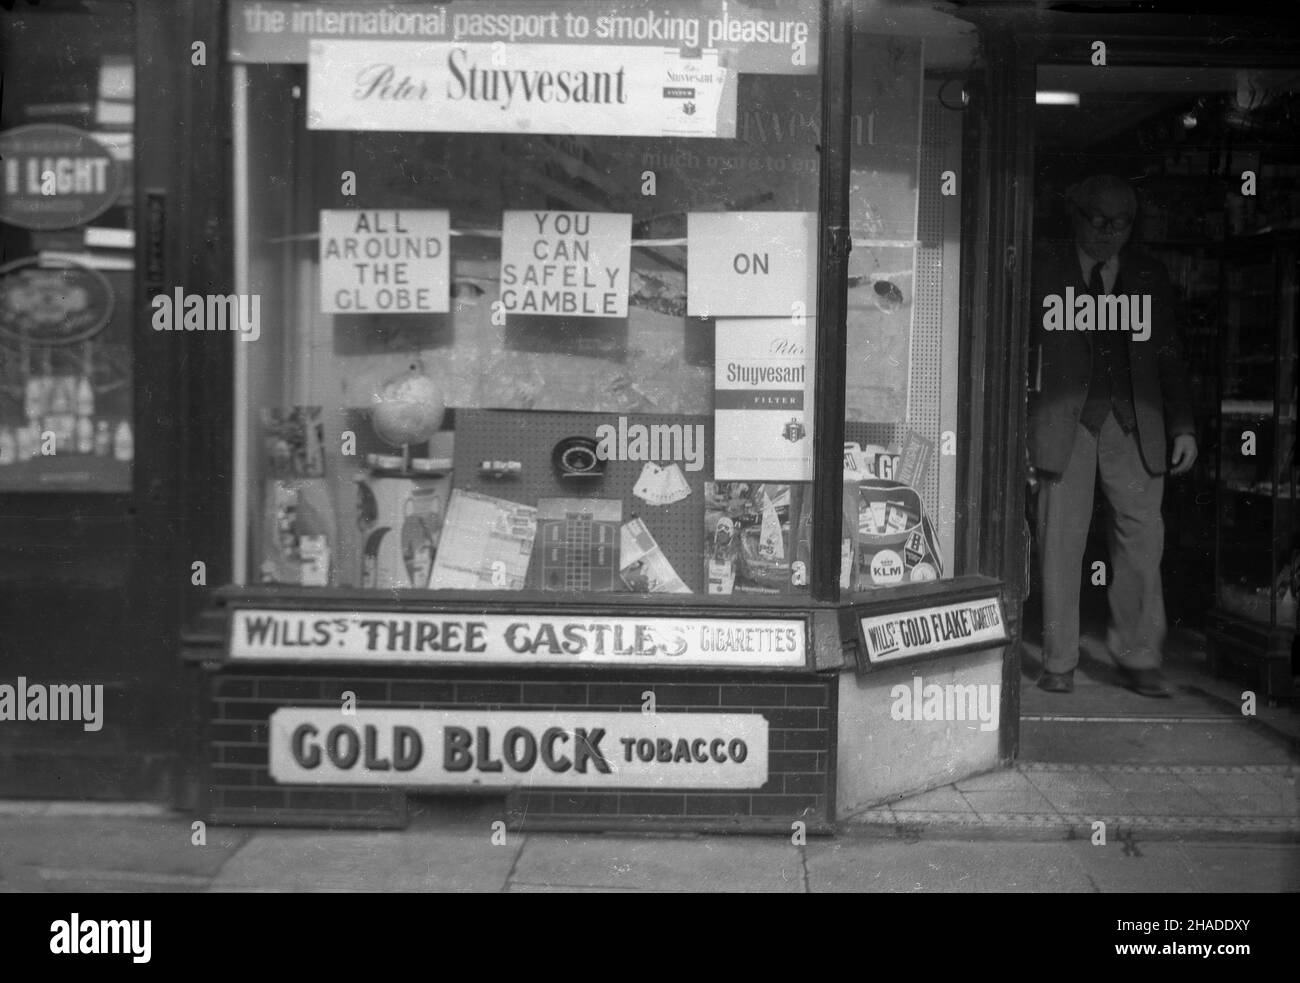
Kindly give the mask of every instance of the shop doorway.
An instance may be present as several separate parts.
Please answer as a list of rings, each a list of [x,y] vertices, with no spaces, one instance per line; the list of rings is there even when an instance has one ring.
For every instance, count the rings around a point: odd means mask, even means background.
[[[188,60],[156,56],[201,35],[193,3],[51,1],[7,6],[0,18],[0,61],[8,68],[0,124],[4,176],[0,207],[0,679],[0,797],[166,799],[172,791],[184,718],[176,653],[183,614],[202,600],[202,583],[220,582],[219,554],[193,529],[220,524],[200,511],[211,495],[195,450],[222,439],[213,421],[221,408],[194,379],[216,378],[222,339],[162,335],[150,329],[148,298],[185,284],[212,282],[209,250],[192,246],[195,235],[216,235],[206,221],[221,186],[195,163],[209,159],[177,135],[218,133],[213,115],[189,95],[200,77]],[[201,128],[187,125],[191,112],[206,121]]]
[[[1036,545],[1025,615],[1020,760],[1107,765],[1272,765],[1297,761],[1295,694],[1295,341],[1285,327],[1296,281],[1289,236],[1300,226],[1300,72],[1226,67],[1107,67],[1043,64],[1037,70],[1033,247],[1038,258],[1047,244],[1072,241],[1067,191],[1090,174],[1117,174],[1134,186],[1140,203],[1129,244],[1164,265],[1174,286],[1200,455],[1190,473],[1165,479],[1162,580],[1169,629],[1164,666],[1173,697],[1153,700],[1127,689],[1106,647],[1109,564],[1105,497],[1098,487],[1084,563],[1080,601],[1080,658],[1072,694],[1045,693],[1035,685],[1042,670],[1042,585]],[[1224,641],[1224,624],[1263,639],[1256,653]],[[1243,693],[1255,693],[1258,715],[1242,714]],[[1253,453],[1243,456],[1246,433],[1254,433]],[[1037,329],[1042,310],[1030,310],[1031,329]]]

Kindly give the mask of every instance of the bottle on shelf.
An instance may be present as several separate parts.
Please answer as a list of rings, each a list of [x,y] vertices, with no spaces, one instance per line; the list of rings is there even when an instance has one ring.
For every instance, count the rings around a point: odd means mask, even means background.
[[[27,378],[24,391],[24,405],[25,415],[30,419],[36,419],[45,413],[46,377],[32,375]]]
[[[77,385],[75,401],[77,415],[84,417],[88,417],[94,414],[94,392],[88,377],[81,376]]]
[[[126,420],[122,420],[117,426],[114,436],[114,456],[118,461],[128,462],[132,460],[134,455],[133,433],[130,423]]]
[[[101,457],[108,456],[112,450],[113,439],[109,421],[105,419],[101,419],[96,422],[95,427],[93,447],[94,454]]]
[[[92,452],[94,445],[94,429],[89,416],[78,416],[75,428],[75,443],[77,454],[88,454]]]
[[[18,443],[9,427],[0,427],[0,466],[15,463],[18,457]]]
[[[37,451],[38,431],[35,423],[30,423],[18,429],[17,437],[18,461],[26,461],[31,459]]]
[[[74,394],[67,382],[71,380],[67,377],[57,377],[52,380],[52,393],[50,398],[49,413],[53,415],[61,415],[71,413]]]

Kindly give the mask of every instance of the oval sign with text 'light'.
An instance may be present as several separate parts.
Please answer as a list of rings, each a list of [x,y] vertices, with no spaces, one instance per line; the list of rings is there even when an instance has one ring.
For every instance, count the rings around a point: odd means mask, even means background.
[[[88,132],[62,124],[32,124],[0,132],[0,222],[28,229],[47,230],[67,229],[83,225],[103,213],[116,202],[121,192],[124,178],[123,170],[107,149]]]

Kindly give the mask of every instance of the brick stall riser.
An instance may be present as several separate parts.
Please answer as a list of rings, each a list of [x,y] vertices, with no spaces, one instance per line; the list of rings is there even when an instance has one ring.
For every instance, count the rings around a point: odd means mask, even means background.
[[[275,783],[268,771],[268,719],[277,708],[318,706],[339,709],[344,691],[355,693],[357,708],[641,712],[644,692],[653,690],[657,713],[762,714],[769,724],[768,782],[756,789],[517,789],[506,795],[506,812],[514,829],[627,828],[790,832],[793,822],[802,821],[810,833],[829,831],[833,813],[836,678],[804,674],[715,674],[666,682],[662,675],[566,676],[540,671],[511,678],[484,678],[479,671],[420,678],[396,670],[391,676],[349,675],[332,669],[318,674],[226,670],[209,672],[206,777],[201,811],[214,823],[399,827],[406,822],[405,795],[418,790],[372,786],[299,786]]]

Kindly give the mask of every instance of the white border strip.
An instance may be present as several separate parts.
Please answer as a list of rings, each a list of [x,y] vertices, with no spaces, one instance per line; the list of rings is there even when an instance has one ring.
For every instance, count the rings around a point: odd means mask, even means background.
[[[232,583],[243,586],[247,581],[249,501],[248,497],[247,438],[248,416],[247,345],[235,344],[232,491]],[[248,150],[248,74],[246,65],[234,63],[232,85],[232,148],[234,255],[234,291],[241,296],[249,293]]]

